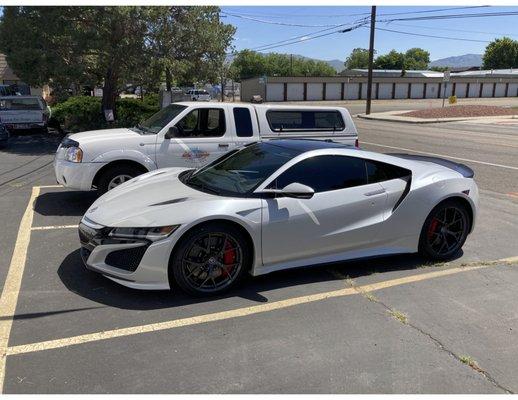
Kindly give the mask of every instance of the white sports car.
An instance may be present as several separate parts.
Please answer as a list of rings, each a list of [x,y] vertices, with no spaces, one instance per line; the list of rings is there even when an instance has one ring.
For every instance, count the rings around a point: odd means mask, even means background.
[[[97,199],[84,216],[79,227],[82,257],[87,267],[121,284],[137,289],[170,289],[174,283],[189,293],[203,295],[219,293],[235,285],[245,274],[260,275],[281,269],[391,254],[420,252],[424,256],[438,260],[449,259],[459,251],[474,226],[478,203],[478,188],[473,179],[473,171],[466,166],[437,158],[402,154],[390,155],[364,151],[336,143],[312,140],[273,140],[253,143],[232,151],[201,169],[172,168],[153,171],[130,180]]]

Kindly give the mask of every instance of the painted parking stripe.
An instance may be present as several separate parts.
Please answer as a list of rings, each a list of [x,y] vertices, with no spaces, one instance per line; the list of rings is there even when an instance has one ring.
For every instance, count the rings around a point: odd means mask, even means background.
[[[0,393],[3,393],[3,386],[5,375],[6,357],[6,353],[17,303],[23,275],[26,263],[27,253],[30,240],[31,229],[34,213],[34,203],[40,192],[40,187],[33,187],[29,202],[21,220],[13,253],[0,299],[0,337]]]
[[[416,153],[439,157],[448,158],[466,162],[476,163],[490,166],[509,169],[514,170],[518,170],[518,167],[492,163],[481,161],[463,158],[456,157],[452,156],[428,152],[418,151],[418,150],[399,147],[385,145],[369,142],[361,141],[361,144],[363,144],[386,148],[399,150],[408,151]]]
[[[456,274],[463,272],[472,271],[497,265],[494,263],[469,266],[446,269],[389,280],[353,288],[348,288],[282,300],[270,303],[203,315],[143,325],[117,329],[40,342],[14,346],[7,348],[7,355],[17,355],[61,348],[104,340],[130,336],[146,333],[155,332],[205,323],[230,319],[268,312],[329,299],[359,294],[361,292],[370,292],[388,288]]]
[[[33,231],[44,230],[63,229],[69,229],[78,228],[78,227],[77,223],[76,225],[64,225],[44,226],[40,226],[32,227],[31,230]]]

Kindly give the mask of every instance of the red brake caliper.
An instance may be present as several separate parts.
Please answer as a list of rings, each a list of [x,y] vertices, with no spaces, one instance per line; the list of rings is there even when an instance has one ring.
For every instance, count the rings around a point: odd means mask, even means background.
[[[430,239],[435,232],[439,223],[439,221],[435,218],[431,221],[427,234],[428,238]]]
[[[223,259],[223,262],[225,266],[223,269],[223,273],[226,275],[229,275],[229,272],[232,268],[232,266],[235,262],[236,256],[236,252],[229,241],[225,240]]]

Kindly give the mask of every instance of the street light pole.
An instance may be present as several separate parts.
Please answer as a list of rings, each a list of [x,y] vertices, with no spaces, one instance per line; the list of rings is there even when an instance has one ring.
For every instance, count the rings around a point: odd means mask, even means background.
[[[369,57],[368,72],[367,95],[366,110],[366,114],[370,114],[371,110],[372,88],[373,63],[374,53],[374,46],[375,28],[376,10],[376,6],[372,6],[371,11],[370,39],[369,48]]]

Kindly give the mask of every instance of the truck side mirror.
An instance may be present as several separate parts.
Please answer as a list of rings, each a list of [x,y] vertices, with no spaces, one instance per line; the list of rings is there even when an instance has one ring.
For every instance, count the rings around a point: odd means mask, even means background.
[[[170,126],[164,137],[166,139],[170,139],[174,138],[179,137],[179,129],[175,126]]]

